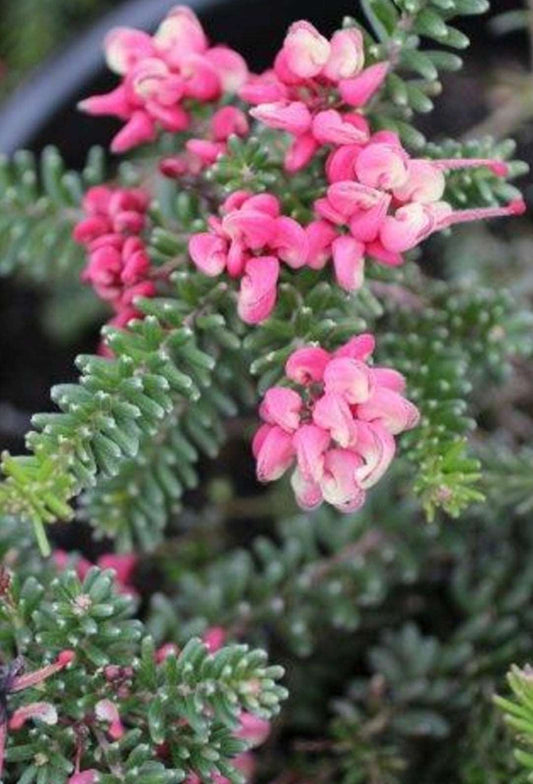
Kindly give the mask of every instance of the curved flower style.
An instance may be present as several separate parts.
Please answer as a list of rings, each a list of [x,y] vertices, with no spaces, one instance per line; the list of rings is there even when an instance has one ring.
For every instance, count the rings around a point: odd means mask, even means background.
[[[295,139],[285,158],[286,170],[296,171],[306,166],[321,146],[365,143],[369,136],[368,125],[358,110],[365,105],[382,84],[388,70],[388,62],[378,63],[364,69],[364,47],[362,33],[355,27],[337,30],[328,41],[309,22],[301,20],[290,26],[281,50],[277,56],[273,68],[258,76],[252,76],[240,91],[240,97],[256,106],[251,111],[252,116],[270,127],[289,132]]]
[[[259,412],[264,423],[256,432],[252,447],[257,463],[257,476],[260,481],[267,482],[280,478],[290,466],[296,463],[291,482],[299,505],[305,509],[315,508],[324,501],[333,505],[341,512],[352,512],[364,504],[367,489],[375,484],[385,473],[395,453],[395,436],[418,425],[419,415],[417,408],[403,396],[405,381],[401,374],[389,368],[372,367],[367,364],[376,344],[372,335],[362,333],[331,354],[321,347],[309,346],[293,351],[286,364],[286,375],[296,388],[278,386],[270,388],[264,396]]]
[[[236,191],[221,206],[221,218],[212,216],[209,220],[210,231],[193,235],[189,243],[189,252],[197,268],[208,276],[216,276],[225,271],[232,277],[241,279],[238,304],[239,315],[246,323],[255,324],[262,322],[269,316],[275,305],[277,294],[277,284],[281,261],[294,269],[302,267],[307,261],[309,245],[306,232],[297,221],[282,215],[279,201],[275,196],[267,194],[252,195],[245,191]]]
[[[507,165],[501,161],[481,159],[431,160],[412,158],[402,146],[397,134],[387,131],[381,131],[372,135],[366,144],[342,145],[330,154],[326,167],[328,184],[326,195],[315,202],[316,221],[307,228],[311,245],[308,264],[318,270],[332,257],[338,285],[349,291],[357,289],[363,284],[365,257],[371,257],[383,264],[398,265],[403,263],[403,253],[415,247],[432,234],[457,223],[522,213],[526,207],[520,198],[505,206],[454,211],[443,198],[446,183],[445,173],[450,170],[485,166],[498,176],[507,175]]]
[[[247,79],[247,65],[239,54],[225,46],[210,46],[200,22],[192,10],[184,6],[177,6],[170,10],[153,37],[132,28],[118,28],[110,32],[104,45],[108,67],[122,77],[121,85],[106,94],[90,97],[80,103],[80,108],[92,115],[113,115],[126,123],[113,140],[111,150],[117,153],[122,153],[140,144],[154,140],[159,129],[175,133],[187,129],[190,121],[187,104],[191,99],[204,103],[217,100],[224,93],[237,91]]]
[[[71,664],[76,656],[73,650],[65,649],[60,652],[54,661],[33,672],[24,673],[24,659],[18,658],[9,664],[0,666],[0,678],[3,690],[3,704],[0,703],[0,778],[2,774],[4,765],[4,756],[8,730],[20,730],[28,720],[35,720],[48,724],[56,724],[58,720],[56,708],[50,703],[41,701],[29,703],[17,709],[8,717],[6,699],[9,694],[15,693],[38,686],[50,677],[63,670]]]

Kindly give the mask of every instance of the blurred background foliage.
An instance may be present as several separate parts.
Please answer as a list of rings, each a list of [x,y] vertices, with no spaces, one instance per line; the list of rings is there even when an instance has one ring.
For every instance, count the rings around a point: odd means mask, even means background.
[[[79,32],[101,13],[117,5],[116,0],[3,0],[0,10],[0,99],[20,83],[28,71],[36,67],[49,55]]]

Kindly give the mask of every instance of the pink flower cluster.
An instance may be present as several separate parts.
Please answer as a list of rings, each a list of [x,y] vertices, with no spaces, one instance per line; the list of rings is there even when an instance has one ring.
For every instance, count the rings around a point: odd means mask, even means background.
[[[267,319],[275,306],[281,261],[296,270],[306,265],[318,271],[332,260],[336,281],[344,290],[353,291],[363,286],[365,259],[370,257],[386,265],[403,264],[403,253],[415,247],[433,233],[462,222],[522,213],[526,207],[520,198],[504,206],[454,211],[443,198],[446,182],[445,173],[450,170],[486,166],[497,176],[505,176],[508,167],[503,161],[482,159],[429,160],[411,157],[394,132],[381,131],[370,136],[366,142],[341,145],[331,152],[326,164],[327,188],[325,195],[314,202],[315,219],[304,228],[292,218],[282,215],[279,199],[271,194],[252,195],[245,191],[236,191],[221,206],[221,217],[209,217],[210,232],[193,235],[189,244],[190,255],[199,270],[212,277],[227,271],[230,277],[241,278],[238,307],[241,318],[249,324],[257,324]]]
[[[137,596],[137,592],[131,583],[133,575],[138,563],[138,557],[133,554],[116,554],[111,553],[100,556],[95,563],[101,570],[110,569],[115,572],[115,584],[119,592],[133,596]],[[53,560],[58,570],[63,571],[72,566],[79,579],[83,581],[91,568],[95,565],[81,556],[72,556],[63,550],[57,549],[53,552]]]
[[[314,239],[315,256],[310,257],[309,264],[315,268],[323,266],[331,253],[338,284],[349,291],[362,286],[365,257],[370,256],[384,264],[395,265],[403,263],[402,253],[415,247],[433,233],[462,222],[522,213],[526,207],[520,198],[505,206],[454,211],[449,203],[442,200],[446,184],[445,173],[450,170],[486,166],[497,176],[506,176],[509,167],[502,161],[482,159],[462,159],[432,160],[412,158],[402,145],[397,135],[387,130],[374,133],[365,144],[341,145],[331,153],[326,163],[327,189],[325,196],[314,203],[317,220],[306,229]]]
[[[191,138],[185,144],[186,152],[177,156],[165,158],[161,161],[159,166],[161,173],[170,178],[178,178],[184,175],[197,175],[204,169],[214,164],[219,157],[227,152],[227,142],[230,136],[235,135],[241,137],[246,136],[249,130],[249,124],[246,114],[241,110],[232,106],[225,106],[215,112],[210,120],[206,138]]]
[[[113,140],[111,148],[115,153],[122,153],[140,144],[154,140],[159,129],[175,133],[187,129],[190,122],[188,102],[192,99],[203,103],[217,100],[226,92],[235,93],[246,81],[248,74],[246,63],[238,53],[225,46],[210,46],[200,22],[192,10],[184,6],[177,6],[170,10],[153,37],[139,30],[128,28],[118,28],[110,32],[104,45],[108,67],[123,78],[120,85],[107,94],[93,96],[81,102],[80,108],[93,115],[113,115],[126,123]]]
[[[241,279],[238,303],[239,316],[247,323],[256,325],[268,317],[275,305],[277,294],[277,285],[281,261],[294,269],[302,267],[307,261],[309,246],[306,230],[294,219],[282,215],[279,201],[275,196],[268,194],[252,195],[245,191],[236,191],[221,206],[221,217],[210,216],[209,221],[210,231],[193,235],[189,243],[189,252],[198,269],[209,276],[216,276],[225,271],[231,277]]]
[[[376,345],[372,335],[363,333],[332,353],[315,346],[302,347],[291,354],[285,368],[287,378],[296,385],[295,389],[282,386],[273,387],[266,392],[260,408],[260,415],[264,423],[256,433],[252,446],[257,463],[258,480],[265,482],[276,480],[296,462],[291,482],[299,505],[305,509],[315,508],[325,501],[343,512],[351,512],[363,506],[366,489],[374,485],[386,471],[395,453],[395,435],[416,426],[419,419],[418,409],[402,395],[406,385],[403,376],[392,369],[368,366],[368,361]]]
[[[150,297],[155,295],[155,285],[150,279],[151,265],[144,243],[140,235],[146,224],[146,213],[149,202],[148,194],[143,189],[131,189],[97,186],[88,190],[82,204],[86,216],[75,226],[73,235],[75,240],[86,247],[88,255],[88,261],[81,278],[92,285],[99,297],[112,305],[117,315],[109,322],[121,328],[141,315],[135,308],[134,299],[139,296]]]
[[[366,142],[369,135],[368,124],[357,110],[364,106],[382,84],[388,69],[388,62],[378,63],[364,69],[364,46],[362,33],[355,27],[337,30],[329,41],[324,37],[307,21],[299,21],[290,26],[282,47],[275,60],[273,68],[258,76],[250,78],[240,91],[240,96],[256,107],[250,112],[254,117],[270,127],[288,132],[295,138],[285,158],[285,165],[288,171],[296,171],[308,164],[318,149],[324,145],[339,145]]]
[[[24,673],[24,661],[19,657],[9,664],[3,666],[2,683],[3,698],[6,699],[9,694],[40,686],[49,678],[70,666],[76,657],[74,651],[66,649],[61,651],[53,662],[31,672]],[[55,706],[48,702],[40,701],[26,704],[18,708],[9,714],[4,704],[0,713],[0,777],[2,777],[8,729],[14,731],[20,730],[29,720],[37,719],[45,724],[54,725],[58,723],[58,715]]]

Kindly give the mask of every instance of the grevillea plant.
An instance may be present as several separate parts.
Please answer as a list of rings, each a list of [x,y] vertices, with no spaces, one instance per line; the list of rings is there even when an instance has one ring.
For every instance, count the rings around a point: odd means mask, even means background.
[[[502,291],[463,286],[447,276],[438,254],[457,224],[520,216],[526,205],[510,180],[524,171],[509,143],[427,143],[414,126],[414,112],[431,110],[440,72],[461,65],[456,56],[426,43],[461,48],[467,40],[450,22],[455,16],[485,11],[485,0],[364,0],[368,26],[350,17],[328,36],[303,19],[291,24],[269,69],[254,74],[239,53],[225,45],[212,44],[194,12],[182,5],[171,9],[154,34],[124,27],[110,31],[103,47],[117,84],[107,93],[82,99],[81,111],[118,120],[110,151],[129,158],[105,168],[102,154],[93,150],[82,175],[64,172],[58,152],[46,150],[40,171],[25,153],[2,163],[3,199],[0,213],[1,269],[68,284],[101,301],[107,315],[95,353],[78,356],[79,381],[52,387],[55,410],[34,416],[25,456],[3,455],[0,500],[2,518],[0,764],[6,784],[148,784],[252,781],[258,764],[254,748],[283,732],[283,723],[270,726],[288,692],[278,682],[284,669],[267,663],[263,647],[288,665],[292,688],[307,690],[301,673],[288,656],[308,656],[321,636],[353,633],[371,607],[380,597],[404,590],[429,529],[437,539],[443,518],[475,513],[491,486],[484,478],[474,418],[480,407],[470,392],[510,372],[510,358],[529,353],[531,321]],[[432,711],[440,693],[406,692],[399,700],[410,720],[386,712],[384,687],[377,680],[339,700],[327,740],[299,744],[290,770],[269,755],[258,780],[285,782],[330,781],[398,782],[411,730],[444,735],[452,719]],[[462,704],[454,685],[467,645],[490,647],[479,628],[472,637],[467,618],[445,652],[411,625],[380,641],[372,655],[395,682],[395,657],[421,650],[420,679],[442,678],[452,712]],[[225,517],[283,518],[279,541],[256,540],[249,551],[226,552],[237,534],[222,530]],[[65,521],[106,541],[88,556],[52,548],[54,524]],[[244,456],[229,452],[229,481],[218,481],[205,458],[216,458],[228,438],[245,442]],[[289,736],[307,732],[305,714],[317,716],[311,693],[288,718]],[[370,530],[382,503],[410,532]],[[239,500],[240,462],[256,467],[253,493]],[[320,764],[297,761],[306,750],[327,752]],[[517,724],[525,709],[501,702]],[[403,733],[401,744],[389,745],[390,726]],[[340,669],[346,673],[346,637],[339,648]],[[370,746],[375,735],[385,738],[377,754]],[[26,534],[32,528],[43,559]]]

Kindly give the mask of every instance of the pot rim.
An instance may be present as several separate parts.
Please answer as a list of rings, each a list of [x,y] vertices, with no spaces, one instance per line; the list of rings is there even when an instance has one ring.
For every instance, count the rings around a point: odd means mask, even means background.
[[[130,0],[108,12],[57,54],[53,54],[33,70],[29,77],[0,104],[0,153],[11,155],[18,149],[31,147],[32,142],[55,114],[75,99],[83,85],[91,82],[103,69],[102,41],[112,27],[127,26],[151,30],[170,8],[176,4],[176,0]],[[227,0],[186,0],[188,6],[200,14],[224,4]]]

